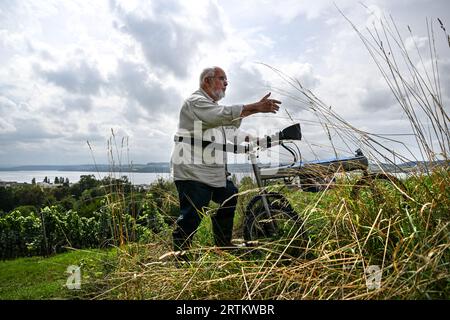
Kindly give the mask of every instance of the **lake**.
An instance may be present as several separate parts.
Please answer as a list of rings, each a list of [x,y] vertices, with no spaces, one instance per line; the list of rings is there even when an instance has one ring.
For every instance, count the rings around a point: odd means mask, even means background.
[[[42,182],[46,176],[53,184],[55,177],[59,177],[68,178],[70,183],[74,183],[79,181],[81,175],[93,175],[96,179],[100,180],[109,175],[109,172],[97,172],[75,171],[0,171],[0,181],[24,183],[31,183],[32,179],[35,178],[37,182]],[[155,173],[133,172],[117,172],[113,173],[112,177],[119,178],[122,176],[127,176],[129,180],[135,185],[148,185],[160,178],[167,180],[171,180],[170,173]],[[238,177],[238,182],[242,177],[250,175],[248,173],[233,173]]]
[[[32,179],[35,178],[37,182],[42,182],[46,176],[53,184],[55,177],[59,177],[68,178],[70,183],[74,183],[79,181],[81,175],[93,175],[99,180],[109,175],[109,172],[96,172],[74,171],[0,171],[0,181],[16,182],[21,183],[31,183]],[[170,173],[154,173],[118,172],[112,174],[112,177],[119,178],[122,176],[127,176],[129,180],[135,185],[151,184],[159,178],[170,179]]]

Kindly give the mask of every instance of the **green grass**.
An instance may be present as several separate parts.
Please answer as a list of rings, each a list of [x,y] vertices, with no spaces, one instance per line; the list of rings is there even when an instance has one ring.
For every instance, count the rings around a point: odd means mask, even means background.
[[[256,250],[232,254],[217,250],[213,246],[210,218],[206,216],[194,238],[191,262],[181,267],[172,261],[162,262],[157,259],[170,249],[170,230],[154,236],[150,242],[123,253],[118,260],[117,269],[112,273],[106,289],[98,298],[107,299],[315,299],[448,299],[450,295],[450,259],[449,220],[450,204],[448,194],[449,177],[448,170],[438,170],[430,176],[413,176],[405,181],[410,199],[405,199],[391,187],[373,196],[366,190],[363,197],[353,198],[351,192],[354,181],[338,181],[336,188],[324,192],[309,193],[281,188],[277,189],[286,196],[297,213],[303,218],[309,241],[303,255],[288,262],[277,252],[268,250],[260,253]],[[241,193],[236,214],[234,238],[240,236],[242,212],[254,192],[245,193],[255,187],[249,184],[240,188]],[[367,286],[369,266],[378,267],[382,272],[380,288],[373,290]],[[213,213],[215,206],[211,205],[209,215]]]
[[[114,256],[114,251],[96,250],[75,250],[46,258],[42,257],[30,257],[0,262],[0,299],[5,300],[9,300],[24,299],[28,300],[47,299],[82,299],[89,298],[98,288],[99,281],[107,275],[108,267]],[[65,286],[69,275],[66,271],[70,265],[76,265],[81,267],[81,288],[78,290],[70,290]]]
[[[159,257],[171,250],[171,228],[167,227],[159,233],[153,233],[146,243],[129,244],[116,251],[84,250],[73,251],[47,258],[24,258],[0,262],[0,299],[209,299],[450,299],[450,199],[449,194],[450,176],[447,168],[428,175],[413,176],[404,181],[410,198],[405,199],[398,194],[391,194],[392,188],[375,197],[366,192],[364,197],[351,197],[352,181],[338,181],[337,187],[324,192],[309,193],[272,186],[287,197],[294,209],[304,221],[308,242],[303,254],[287,262],[279,252],[249,249],[234,254],[214,249],[209,215],[213,214],[217,206],[212,204],[194,238],[191,263],[180,265],[173,261],[160,261]],[[235,220],[234,238],[240,238],[244,207],[256,192],[254,184],[240,187],[240,194]],[[68,275],[65,271],[69,265],[81,265],[82,279],[81,291],[68,290],[65,286]],[[369,290],[366,282],[368,266],[378,266],[382,271],[381,288]]]

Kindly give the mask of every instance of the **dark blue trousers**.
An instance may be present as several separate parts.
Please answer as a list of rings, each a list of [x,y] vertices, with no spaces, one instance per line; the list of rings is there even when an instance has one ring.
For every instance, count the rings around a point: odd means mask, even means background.
[[[232,182],[227,179],[226,187],[218,188],[212,187],[200,182],[188,180],[190,181],[175,181],[179,196],[180,206],[180,215],[176,222],[176,226],[173,232],[173,242],[174,250],[184,250],[189,248],[195,233],[200,224],[203,215],[202,211],[209,203],[212,200],[221,205],[215,214],[211,217],[215,243],[218,246],[225,246],[230,245],[232,236],[233,222],[237,200],[237,196],[238,190]]]

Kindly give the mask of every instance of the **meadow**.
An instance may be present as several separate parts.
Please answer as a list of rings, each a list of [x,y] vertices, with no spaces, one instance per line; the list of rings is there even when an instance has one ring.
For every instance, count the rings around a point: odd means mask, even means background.
[[[161,256],[171,250],[171,224],[163,224],[159,230],[153,230],[144,242],[119,242],[111,249],[74,249],[45,258],[41,257],[21,258],[0,262],[1,278],[0,298],[5,299],[209,299],[448,299],[450,295],[450,279],[449,274],[450,252],[449,226],[450,216],[450,180],[448,168],[436,168],[431,175],[412,175],[404,181],[411,198],[406,198],[399,193],[388,193],[377,196],[353,199],[349,180],[338,181],[336,188],[316,193],[303,192],[275,184],[270,187],[284,194],[302,220],[305,234],[301,235],[301,253],[296,257],[276,249],[281,246],[253,247],[243,248],[236,252],[227,252],[214,247],[210,220],[207,216],[214,213],[218,206],[210,207],[194,239],[190,263],[180,263],[176,259],[160,261]],[[234,239],[242,237],[243,214],[247,203],[258,191],[251,179],[244,179],[240,185],[240,194],[235,222]],[[153,191],[165,196],[165,201],[160,203],[161,212],[178,207],[176,196],[170,184],[161,182]],[[65,271],[69,265],[81,266],[81,290],[69,290],[66,286],[68,275]],[[379,284],[373,282],[375,275],[372,269],[379,270]],[[296,245],[296,239],[290,239],[287,245]]]
[[[314,194],[283,189],[284,193],[303,220],[307,238],[299,256],[288,256],[270,246],[263,250],[257,247],[245,248],[238,252],[231,253],[220,250],[213,246],[210,220],[206,217],[195,237],[190,263],[179,264],[176,260],[162,262],[159,257],[171,250],[170,228],[162,231],[148,244],[127,246],[121,255],[117,268],[111,275],[110,291],[100,293],[99,298],[142,299],[448,299],[450,293],[449,260],[450,256],[449,221],[450,206],[449,169],[438,169],[429,177],[411,177],[405,181],[409,192],[416,196],[411,199],[385,194],[381,203],[370,199],[353,199],[347,183],[332,190]],[[255,190],[250,183],[242,191],[235,223],[235,238],[242,234],[243,206]],[[378,286],[372,284],[374,266],[379,270],[380,282]],[[294,245],[296,239],[290,239],[290,245]],[[214,206],[207,214],[214,213]]]

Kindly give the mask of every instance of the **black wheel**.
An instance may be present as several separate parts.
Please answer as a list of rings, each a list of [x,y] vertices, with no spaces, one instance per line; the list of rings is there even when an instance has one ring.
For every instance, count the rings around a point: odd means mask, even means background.
[[[266,195],[271,213],[269,218],[264,208],[262,195],[255,196],[249,203],[246,209],[244,225],[244,238],[249,245],[254,245],[264,251],[288,257],[299,257],[304,250],[306,237],[303,228],[303,223],[299,216],[293,209],[287,199],[279,194],[271,193]]]
[[[392,175],[383,173],[375,173],[373,174],[365,175],[353,186],[352,193],[352,197],[355,199],[359,199],[367,201],[372,201],[380,204],[397,199],[405,202],[408,198],[406,195],[407,189],[401,180]]]

